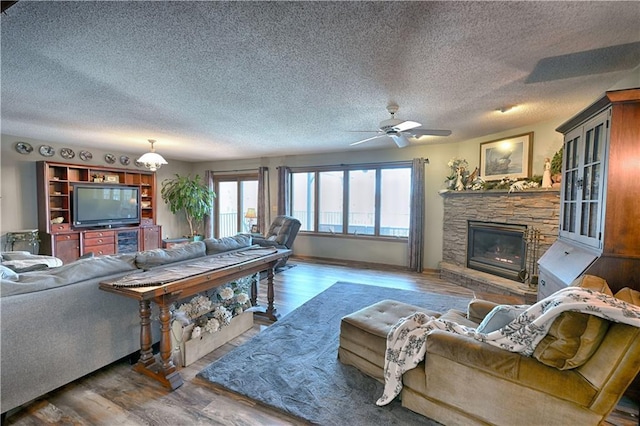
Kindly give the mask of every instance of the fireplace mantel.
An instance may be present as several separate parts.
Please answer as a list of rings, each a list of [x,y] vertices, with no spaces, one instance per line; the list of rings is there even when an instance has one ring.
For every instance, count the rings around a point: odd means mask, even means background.
[[[478,190],[466,190],[462,191],[448,190],[443,190],[438,193],[443,197],[460,197],[483,196],[501,196],[506,195],[513,196],[517,195],[528,196],[535,196],[547,194],[554,194],[558,197],[560,196],[560,192],[559,188],[552,188],[548,189],[526,189],[528,190],[510,192],[506,189]]]

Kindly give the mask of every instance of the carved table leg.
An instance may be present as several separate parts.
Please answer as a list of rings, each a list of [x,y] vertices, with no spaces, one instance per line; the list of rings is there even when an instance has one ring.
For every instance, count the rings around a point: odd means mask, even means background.
[[[170,324],[171,316],[169,307],[164,304],[159,305],[160,310],[159,319],[161,331],[160,350],[160,357],[162,370],[167,374],[173,373],[176,369],[171,358],[172,349],[171,346],[171,329]]]
[[[267,300],[268,304],[266,310],[263,312],[258,311],[254,311],[254,314],[258,316],[263,316],[267,318],[272,321],[276,321],[279,319],[280,315],[277,310],[274,306],[274,301],[275,295],[274,290],[273,279],[275,274],[274,271],[274,267],[270,267],[268,270],[267,281]]]
[[[156,362],[155,358],[152,353],[152,343],[150,320],[150,301],[140,301],[141,331],[141,358],[138,363],[134,366],[134,370],[157,380],[169,389],[174,390],[183,384],[183,380],[172,361],[171,356],[171,332],[170,324],[171,316],[169,307],[175,298],[170,295],[165,295],[153,299],[158,304],[160,311],[159,318],[161,331],[160,342],[160,363]]]
[[[250,294],[250,302],[252,307],[257,306],[258,283],[260,279],[260,274],[258,273],[256,278],[252,279],[251,283]]]
[[[140,329],[140,358],[138,362],[143,365],[148,366],[155,362],[153,355],[152,346],[151,321],[150,319],[151,315],[150,302],[147,300],[141,300],[139,303],[139,311],[141,328]]]

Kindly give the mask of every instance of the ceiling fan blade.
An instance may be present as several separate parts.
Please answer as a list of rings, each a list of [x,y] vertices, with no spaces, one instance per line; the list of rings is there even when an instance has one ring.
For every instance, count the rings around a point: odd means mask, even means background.
[[[412,129],[412,130],[407,133],[409,133],[414,137],[418,137],[427,135],[434,136],[448,136],[452,134],[451,130],[445,130],[425,129]]]
[[[394,141],[398,147],[399,148],[403,148],[409,145],[410,143],[408,139],[404,134],[401,133],[397,135],[389,135]]]
[[[413,121],[404,121],[394,126],[393,127],[394,130],[400,132],[409,130],[421,126],[421,124]]]
[[[378,134],[380,135],[375,136],[365,139],[355,142],[354,142],[350,144],[351,146],[358,145],[365,142],[376,139],[378,138],[388,136],[384,134]]]

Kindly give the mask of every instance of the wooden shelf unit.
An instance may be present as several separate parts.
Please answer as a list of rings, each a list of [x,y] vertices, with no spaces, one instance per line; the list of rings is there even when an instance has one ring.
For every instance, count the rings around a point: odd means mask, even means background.
[[[129,242],[126,246],[126,251],[130,252],[134,248],[131,242],[131,232],[135,231],[137,235],[137,250],[160,248],[161,227],[156,224],[156,177],[154,172],[106,167],[86,166],[75,164],[40,161],[37,164],[38,226],[41,242],[41,253],[58,257],[67,263],[91,252],[97,255],[118,253],[123,245],[118,243],[120,234],[127,233]],[[116,185],[139,186],[141,195],[140,215],[141,221],[139,226],[124,226],[106,230],[86,229],[74,229],[72,225],[72,205],[73,183],[107,183]]]

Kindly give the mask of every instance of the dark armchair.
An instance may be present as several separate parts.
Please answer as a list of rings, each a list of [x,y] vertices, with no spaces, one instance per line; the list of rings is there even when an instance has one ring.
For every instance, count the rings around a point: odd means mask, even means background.
[[[272,247],[292,249],[293,243],[302,223],[296,218],[284,215],[280,215],[275,217],[268,230],[264,236],[253,236],[253,243],[266,247]],[[288,258],[283,258],[282,261],[277,264],[276,267],[284,266]]]

